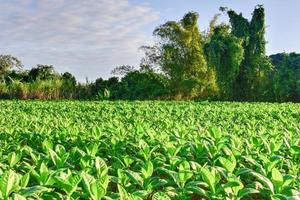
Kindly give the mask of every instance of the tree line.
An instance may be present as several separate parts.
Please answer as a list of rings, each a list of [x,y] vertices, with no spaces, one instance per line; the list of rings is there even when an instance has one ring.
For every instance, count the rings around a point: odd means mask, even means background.
[[[220,14],[215,15],[211,21],[208,30],[201,32],[198,26],[199,13],[189,12],[179,21],[169,21],[157,27],[153,33],[156,41],[154,45],[140,47],[146,54],[141,60],[139,69],[126,65],[116,67],[112,72],[114,76],[106,80],[99,78],[92,82],[78,83],[73,75],[68,72],[61,74],[57,73],[52,65],[38,65],[30,70],[23,70],[21,61],[11,55],[0,55],[0,97],[10,99],[80,99],[143,100],[163,99],[186,100],[192,99],[197,100],[250,101],[286,102],[287,101],[300,102],[300,54],[294,53],[281,53],[269,56],[266,55],[265,22],[265,11],[262,5],[257,5],[254,10],[250,20],[231,9],[221,7],[220,11],[229,17],[229,24],[216,22]]]

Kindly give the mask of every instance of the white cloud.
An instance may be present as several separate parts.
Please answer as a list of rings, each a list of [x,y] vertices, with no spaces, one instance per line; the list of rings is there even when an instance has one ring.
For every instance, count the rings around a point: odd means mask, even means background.
[[[25,65],[33,65],[39,63],[50,64],[54,64],[59,71],[69,71],[77,75],[78,78],[82,80],[87,76],[92,79],[101,76],[107,77],[112,68],[121,64],[137,64],[140,58],[138,51],[139,46],[145,44],[148,39],[143,32],[143,28],[148,24],[158,19],[158,14],[149,7],[145,5],[132,4],[127,0],[8,0],[0,0],[0,6],[1,10],[0,15],[0,54],[5,53],[10,53],[19,57],[24,61]]]

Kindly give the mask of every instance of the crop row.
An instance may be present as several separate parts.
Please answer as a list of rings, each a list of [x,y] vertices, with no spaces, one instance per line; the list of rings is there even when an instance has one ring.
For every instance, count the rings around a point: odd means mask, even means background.
[[[0,107],[0,199],[158,199],[300,199],[300,140],[299,136],[300,120],[300,106],[296,104],[261,104],[239,103],[137,102],[44,102],[30,101],[26,102],[10,101],[1,101]]]

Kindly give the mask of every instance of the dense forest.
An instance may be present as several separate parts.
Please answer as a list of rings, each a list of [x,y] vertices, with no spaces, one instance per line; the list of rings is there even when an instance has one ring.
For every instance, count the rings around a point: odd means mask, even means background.
[[[266,55],[265,24],[265,11],[263,6],[259,5],[254,9],[251,20],[244,18],[242,14],[221,6],[220,11],[229,17],[229,24],[217,23],[219,14],[212,18],[208,31],[200,31],[198,25],[198,14],[194,12],[189,12],[179,21],[170,21],[157,27],[153,33],[156,43],[152,46],[144,46],[140,48],[145,52],[138,69],[127,65],[117,67],[111,72],[114,76],[106,80],[99,78],[93,82],[79,83],[71,73],[67,72],[61,74],[57,73],[52,65],[38,65],[30,70],[24,70],[22,63],[18,58],[10,55],[0,55],[0,98],[5,99],[85,99],[94,100],[98,99],[123,100],[149,100],[156,99],[179,100],[206,100],[239,101],[300,102],[300,54],[294,53],[281,53],[269,56]]]

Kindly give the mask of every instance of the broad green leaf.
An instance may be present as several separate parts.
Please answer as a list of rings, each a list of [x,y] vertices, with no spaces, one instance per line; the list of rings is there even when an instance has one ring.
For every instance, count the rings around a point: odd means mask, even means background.
[[[265,185],[272,193],[273,195],[274,193],[274,187],[271,181],[266,177],[256,172],[252,171],[249,173],[251,174],[255,177],[260,181],[261,181],[261,183]]]
[[[162,192],[156,192],[154,195],[153,193],[152,200],[171,200],[171,198],[166,194]]]
[[[31,196],[40,194],[44,192],[49,192],[53,190],[53,189],[43,186],[34,186],[30,187],[24,188],[19,191],[19,195],[20,194],[25,197],[31,197]]]
[[[87,173],[83,172],[82,171],[81,175],[83,182],[84,186],[86,190],[89,194],[91,196],[93,196],[92,189],[91,191],[92,184],[96,182],[96,179],[92,176]]]
[[[272,171],[272,182],[273,182],[275,187],[277,191],[280,191],[281,187],[283,183],[284,182],[283,177],[281,173],[277,168],[273,168]]]
[[[99,182],[101,181],[97,181],[91,184],[91,191],[93,195],[93,198],[94,200],[101,199],[105,196],[106,192],[106,188]]]
[[[153,170],[153,165],[151,161],[147,161],[144,166],[141,170],[142,173],[144,178],[146,179],[152,176],[153,172],[154,168]]]
[[[13,198],[11,199],[16,200],[25,200],[27,199],[23,196],[19,194],[15,193],[14,195],[13,193]]]
[[[244,188],[240,190],[238,194],[238,197],[241,198],[245,197],[252,194],[256,194],[260,193],[260,191],[252,188]]]
[[[23,188],[27,186],[29,182],[30,178],[30,173],[27,173],[21,177],[20,182],[20,187],[24,187]]]
[[[291,145],[291,148],[294,152],[296,154],[300,154],[300,146],[293,145],[292,147]]]
[[[131,180],[136,184],[137,184],[142,187],[143,187],[143,183],[144,181],[142,177],[141,177],[139,173],[128,170],[126,170],[126,173]]]
[[[191,171],[190,170],[190,166],[188,162],[186,161],[182,161],[184,162],[180,163],[179,167],[179,171],[176,175],[176,177],[178,177],[177,183],[178,181],[180,185],[180,187],[182,187],[182,189],[187,181],[188,180],[193,176],[193,172]]]
[[[128,200],[129,198],[129,196],[126,190],[120,185],[116,186],[118,187],[118,189],[120,200]]]
[[[89,145],[86,149],[88,155],[94,157],[95,157],[98,150],[98,144],[93,143]]]
[[[208,169],[204,167],[202,167],[200,171],[201,174],[204,181],[208,184],[210,188],[212,193],[215,194],[216,191],[215,190],[216,179],[215,178],[215,174],[213,173]]]
[[[236,160],[234,156],[232,156],[230,161],[229,159],[222,157],[220,157],[219,160],[221,164],[228,172],[232,173],[234,170],[236,166]]]
[[[20,161],[21,157],[21,153],[20,152],[14,153],[16,152],[10,152],[12,153],[8,154],[8,160],[10,167],[12,167],[17,163]]]
[[[10,194],[16,190],[17,190],[20,180],[19,175],[14,172],[13,170],[9,170],[2,175],[0,179],[0,188],[1,192],[4,197],[9,197]]]
[[[104,160],[99,157],[96,157],[95,162],[95,167],[97,171],[97,176],[100,177],[106,175],[108,171],[108,168]]]

